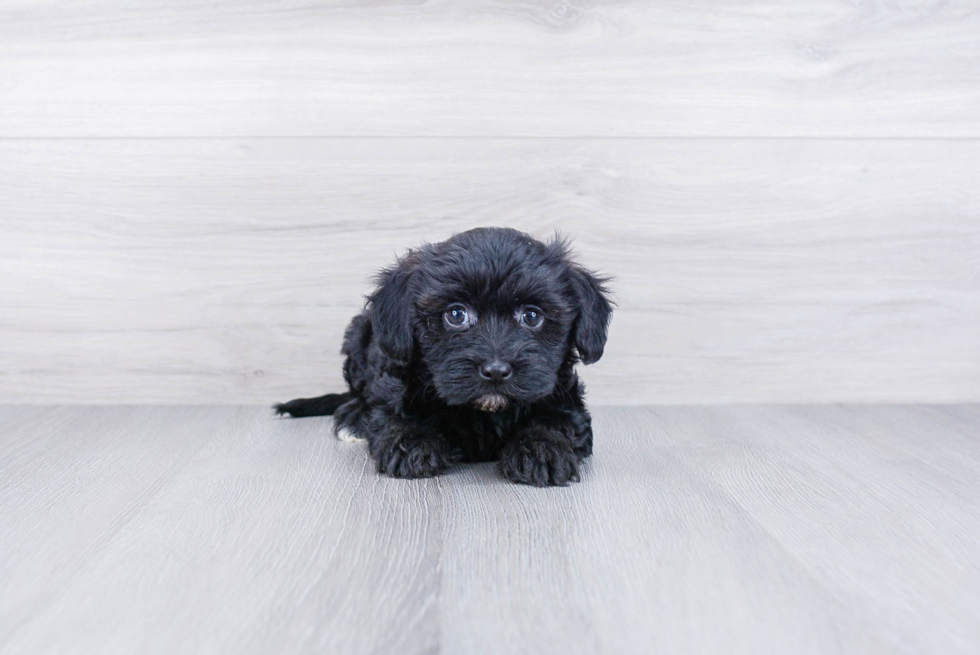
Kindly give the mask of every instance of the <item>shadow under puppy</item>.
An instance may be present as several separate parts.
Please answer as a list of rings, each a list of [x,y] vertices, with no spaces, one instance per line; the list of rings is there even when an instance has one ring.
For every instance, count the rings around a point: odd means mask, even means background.
[[[584,388],[573,369],[578,361],[591,365],[602,356],[612,309],[604,279],[571,261],[568,243],[558,238],[547,245],[511,228],[478,228],[408,252],[394,267],[382,271],[362,313],[354,318],[347,329],[342,349],[347,393],[295,400],[275,406],[277,413],[299,417],[334,414],[336,430],[366,440],[379,471],[399,478],[434,477],[458,461],[499,461],[500,472],[512,481],[539,486],[562,485],[578,480],[579,463],[592,453],[591,419],[583,400]]]

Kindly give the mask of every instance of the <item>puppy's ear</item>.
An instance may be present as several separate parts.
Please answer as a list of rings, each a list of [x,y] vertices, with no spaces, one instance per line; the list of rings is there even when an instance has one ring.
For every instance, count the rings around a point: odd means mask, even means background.
[[[410,360],[414,344],[414,338],[412,324],[413,300],[410,284],[419,262],[418,252],[411,252],[393,267],[382,271],[377,278],[378,287],[367,299],[371,313],[372,327],[378,338],[379,345],[386,355],[399,362],[406,363]]]
[[[568,266],[570,274],[570,285],[579,308],[579,313],[573,325],[571,338],[583,364],[592,364],[601,358],[607,338],[607,330],[612,311],[612,304],[605,284],[609,278],[602,277],[571,262]]]

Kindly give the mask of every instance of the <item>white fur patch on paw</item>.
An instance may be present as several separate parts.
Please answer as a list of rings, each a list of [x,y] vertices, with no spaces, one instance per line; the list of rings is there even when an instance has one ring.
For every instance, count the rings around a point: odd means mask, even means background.
[[[345,428],[340,428],[336,434],[338,440],[349,443],[354,443],[366,441],[366,440],[357,436]]]

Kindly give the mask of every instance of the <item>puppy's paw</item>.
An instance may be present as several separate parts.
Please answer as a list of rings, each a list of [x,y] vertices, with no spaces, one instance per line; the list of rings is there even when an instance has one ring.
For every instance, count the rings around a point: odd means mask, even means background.
[[[366,439],[359,436],[349,429],[345,427],[337,427],[335,430],[335,435],[339,441],[350,443],[357,443],[366,441]]]
[[[443,472],[460,459],[445,440],[439,437],[420,436],[403,438],[384,445],[376,455],[378,471],[397,478],[419,478],[432,477]]]
[[[504,448],[499,463],[500,472],[511,481],[540,487],[549,486],[567,486],[571,481],[579,482],[579,459],[571,448],[562,443],[546,440],[533,440],[527,439],[513,442]]]

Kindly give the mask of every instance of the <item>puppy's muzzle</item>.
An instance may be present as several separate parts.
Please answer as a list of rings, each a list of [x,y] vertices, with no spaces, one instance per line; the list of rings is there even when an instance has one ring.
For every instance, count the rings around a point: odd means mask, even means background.
[[[495,393],[489,393],[491,394],[486,394],[477,399],[475,403],[482,411],[489,412],[496,412],[505,409],[509,404],[509,400],[503,395]]]
[[[509,379],[512,375],[512,369],[511,365],[495,359],[495,361],[483,364],[479,369],[480,377],[494,384],[499,384]]]

